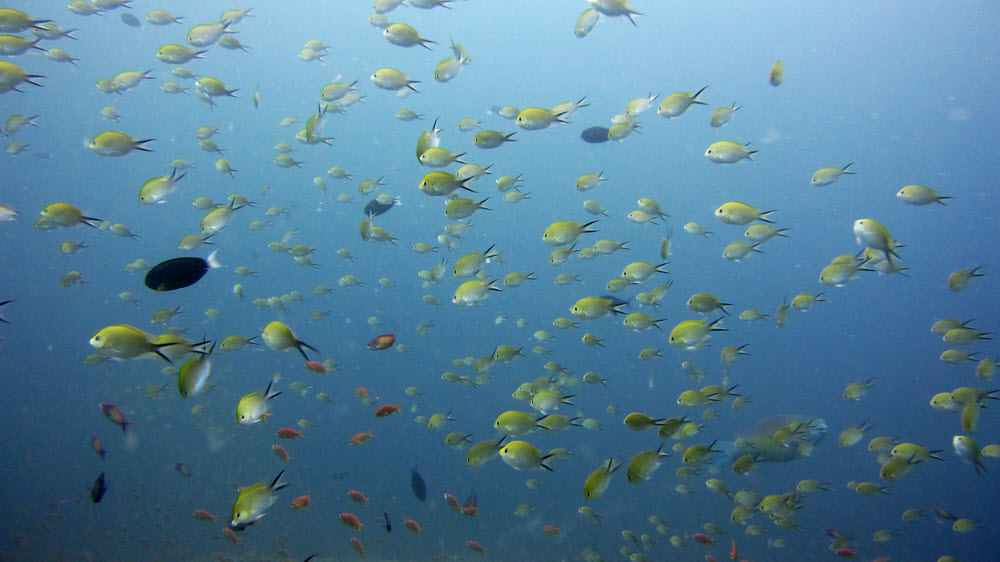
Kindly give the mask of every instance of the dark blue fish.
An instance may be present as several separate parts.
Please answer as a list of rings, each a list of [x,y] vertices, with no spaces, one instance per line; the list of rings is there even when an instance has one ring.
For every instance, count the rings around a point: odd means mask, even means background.
[[[90,489],[90,495],[93,503],[100,503],[107,490],[106,479],[105,473],[102,472],[97,478]]]
[[[609,129],[604,127],[595,126],[586,129],[580,134],[581,139],[588,143],[596,144],[606,142],[608,138]]]
[[[191,257],[174,258],[157,264],[147,272],[144,282],[147,287],[156,291],[171,291],[191,286],[200,280],[210,268],[221,267],[214,257],[217,252],[213,252],[207,260],[201,258]]]
[[[134,15],[127,13],[123,13],[121,16],[121,20],[127,25],[131,27],[137,27],[135,28],[141,27],[141,23]]]
[[[1,307],[10,303],[14,301],[10,300],[7,300],[7,301],[0,302],[0,307]],[[5,323],[10,323],[10,322],[1,317],[0,318],[0,322]]]
[[[385,527],[387,532],[391,532],[392,528],[390,519],[387,514],[388,513],[384,512],[384,521]]]
[[[372,217],[381,215],[387,212],[396,205],[396,200],[389,204],[380,203],[377,198],[371,200],[366,206],[363,211],[365,216]]]
[[[411,489],[416,497],[421,501],[425,501],[427,493],[426,486],[424,480],[415,467],[411,469]]]

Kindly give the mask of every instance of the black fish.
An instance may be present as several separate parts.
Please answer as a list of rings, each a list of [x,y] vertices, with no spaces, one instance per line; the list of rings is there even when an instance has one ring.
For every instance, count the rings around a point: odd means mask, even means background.
[[[90,490],[91,499],[93,503],[100,503],[107,490],[105,473],[102,472],[95,481]]]
[[[411,468],[411,489],[416,497],[421,501],[425,501],[427,493],[425,482],[421,475],[417,472],[416,468]]]
[[[14,301],[10,300],[7,300],[7,301],[0,302],[0,307],[1,307]],[[1,317],[0,318],[0,322],[5,323],[11,323]]]
[[[581,139],[588,143],[596,144],[606,142],[608,138],[609,129],[604,127],[594,126],[584,130],[580,135]]]
[[[217,250],[206,259],[191,257],[175,258],[159,263],[148,271],[145,277],[144,282],[147,287],[156,291],[172,291],[192,285],[201,279],[210,268],[217,268],[222,266],[216,259]]]
[[[366,206],[363,211],[365,215],[370,218],[381,215],[389,211],[393,207],[399,203],[394,199],[392,203],[388,204],[382,204],[377,198],[370,201]]]
[[[392,528],[390,519],[387,514],[387,513],[384,512],[384,519],[385,527],[387,532],[391,532]]]

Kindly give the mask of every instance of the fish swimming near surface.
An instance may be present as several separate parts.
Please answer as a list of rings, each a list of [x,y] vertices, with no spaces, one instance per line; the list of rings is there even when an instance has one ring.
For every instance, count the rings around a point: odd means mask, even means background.
[[[415,467],[411,469],[411,489],[416,497],[421,501],[425,501],[427,493],[425,481]]]
[[[208,270],[221,267],[216,257],[218,249],[210,254],[207,260],[202,258],[190,257],[175,258],[159,263],[148,271],[144,280],[145,285],[152,290],[162,292],[175,290],[191,286],[200,280]]]

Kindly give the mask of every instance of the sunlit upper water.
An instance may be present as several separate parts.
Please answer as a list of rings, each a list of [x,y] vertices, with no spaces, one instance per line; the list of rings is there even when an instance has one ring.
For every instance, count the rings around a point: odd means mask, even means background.
[[[37,44],[67,50],[79,64],[55,63],[36,50],[6,59],[43,78],[0,96],[1,113],[39,117],[12,138],[30,145],[23,154],[3,157],[0,202],[21,211],[23,221],[0,224],[3,315],[4,400],[0,413],[5,433],[1,558],[83,560],[356,559],[349,539],[359,535],[370,560],[475,559],[465,541],[476,540],[493,560],[573,560],[589,546],[611,561],[623,546],[652,560],[728,559],[731,539],[749,560],[832,560],[826,528],[843,531],[860,558],[991,560],[998,550],[996,464],[984,478],[951,452],[951,437],[963,432],[957,414],[938,414],[927,404],[934,394],[963,386],[991,387],[975,377],[975,361],[952,367],[937,358],[948,346],[928,329],[939,318],[973,319],[977,330],[998,331],[995,209],[998,8],[989,2],[927,3],[662,2],[634,0],[635,22],[604,16],[587,38],[574,38],[572,25],[588,3],[469,0],[429,11],[402,6],[387,15],[436,42],[431,49],[395,47],[368,23],[371,2],[147,3],[83,18],[59,3],[12,2],[36,19],[53,19],[77,38]],[[808,459],[759,466],[747,477],[702,468],[697,477],[677,479],[677,453],[645,484],[627,485],[623,469],[597,501],[584,501],[583,480],[610,457],[626,460],[661,443],[654,432],[634,433],[621,423],[627,412],[700,418],[704,409],[682,410],[675,402],[681,391],[722,382],[721,348],[749,344],[728,375],[750,403],[735,412],[727,400],[686,445],[728,439],[772,414],[801,414],[825,418],[831,430]],[[307,371],[299,354],[256,348],[215,357],[209,393],[183,401],[163,362],[136,361],[84,366],[91,336],[106,325],[129,324],[160,334],[152,312],[179,305],[182,312],[173,323],[194,339],[258,334],[269,321],[282,320],[341,369],[326,377]],[[607,386],[573,386],[560,413],[597,419],[605,431],[534,432],[523,438],[543,450],[568,447],[574,454],[548,471],[516,472],[498,459],[479,469],[443,443],[448,431],[471,433],[474,442],[498,437],[491,424],[504,410],[531,410],[510,395],[521,384],[548,375],[546,361],[608,378]],[[493,172],[472,185],[491,210],[476,212],[458,250],[416,255],[415,242],[433,243],[447,224],[442,202],[417,190],[426,169],[415,160],[416,139],[437,118],[443,145]],[[660,240],[673,231],[669,271],[619,295],[626,299],[672,279],[672,290],[653,314],[666,329],[634,333],[608,318],[561,331],[550,324],[581,297],[606,294],[605,285],[633,261],[659,261]],[[255,201],[195,256],[217,249],[224,265],[187,290],[155,294],[121,267],[141,257],[151,264],[179,255],[177,241],[199,229],[198,195],[222,202],[235,191]],[[159,91],[174,75],[154,52],[233,7],[254,8],[233,29],[248,52],[212,48],[185,66],[240,90],[211,108],[194,96]],[[858,218],[878,219],[899,241],[905,277],[863,273],[842,289],[821,286],[818,272],[835,256],[858,252],[851,225]],[[831,490],[807,496],[794,518],[801,532],[782,530],[758,512],[751,521],[767,531],[753,538],[728,520],[734,503],[703,486],[710,476],[762,495],[788,493],[805,477],[828,482]],[[503,259],[484,268],[490,280],[518,270],[538,277],[466,309],[450,304],[458,279],[424,288],[417,272],[493,245]],[[587,145],[578,134],[609,121],[635,97],[701,89],[702,105],[671,121],[645,113],[639,131],[621,142]],[[555,220],[590,221],[583,200],[598,200],[608,210],[577,248],[607,237],[628,242],[628,252],[553,268],[541,232]],[[879,482],[879,465],[865,445],[881,434],[945,451],[875,497],[862,497],[845,486],[850,480]],[[712,212],[728,200],[764,208],[787,234],[739,264],[721,259],[723,247],[742,238],[744,228],[720,223]],[[734,303],[708,348],[691,354],[668,346],[666,333],[681,320],[699,318],[684,303],[701,291]],[[222,534],[240,486],[271,479],[283,468],[288,485],[263,520],[229,543]],[[364,101],[325,119],[332,146],[306,146],[293,140],[327,82],[356,80]],[[359,236],[362,179],[379,177],[402,204],[376,220],[398,243],[364,243]],[[46,232],[31,227],[42,206],[69,202],[93,217],[129,226],[137,241],[82,226]],[[497,106],[547,107],[586,96],[587,108],[543,131],[524,131],[495,114]],[[491,381],[476,389],[441,381],[445,371],[476,377],[452,359],[489,355],[500,344],[524,346],[524,358],[494,366]],[[747,307],[773,314],[784,297],[823,291],[825,300],[777,330],[771,318],[751,325],[735,319]],[[179,157],[195,164],[165,204],[142,207],[137,190]],[[235,403],[283,372],[269,421],[248,427],[235,423]],[[147,140],[151,152],[104,159],[86,148],[93,136],[109,128]],[[395,67],[421,83],[405,100],[373,86],[368,77],[381,67]],[[709,144],[722,140],[750,143],[755,160],[722,167],[702,156]],[[482,151],[455,124],[467,116],[518,141]],[[435,83],[432,72],[454,39],[473,57],[452,82]],[[121,95],[99,93],[94,82],[125,70],[149,70],[154,78]],[[954,199],[924,208],[905,205],[894,194],[907,184],[925,184]],[[295,228],[294,242],[315,246],[313,270],[266,246]],[[192,132],[213,125],[236,179],[215,171],[217,155],[201,151]],[[663,224],[634,225],[624,218],[642,197],[654,198],[672,216]],[[293,458],[287,466],[272,453],[276,430],[302,419],[315,425],[299,441],[281,441]],[[497,176],[521,176],[529,198],[511,206],[494,187]],[[965,536],[934,520],[933,507],[976,520],[984,527]],[[255,308],[249,301],[297,291],[308,297],[285,312]],[[403,414],[379,420],[354,394],[361,385],[381,404],[402,403]],[[851,163],[854,173],[825,188],[809,185],[814,170]],[[463,500],[474,489],[480,501],[477,518],[458,516],[443,502],[446,491]],[[983,265],[985,274],[960,294],[947,290],[948,273]],[[133,422],[127,437],[100,414],[99,402],[115,402]],[[998,418],[989,406],[973,436],[981,446],[997,441]],[[839,431],[866,420],[873,427],[858,446],[838,448]],[[365,349],[371,337],[394,331],[409,353]],[[290,142],[302,168],[281,169],[273,164],[276,142]],[[181,25],[150,26],[143,15],[154,6],[185,18]],[[296,56],[310,38],[330,45],[324,64]],[[846,384],[873,378],[876,386],[857,403],[841,398]],[[691,551],[677,550],[647,519],[658,514]],[[600,171],[609,179],[590,193],[574,190],[576,177]],[[709,548],[692,540],[711,521],[728,533]],[[708,126],[714,107],[743,106],[721,130]],[[431,432],[413,418],[450,412],[455,421]],[[260,232],[246,229],[275,204],[288,210]],[[420,503],[409,490],[412,467],[427,480],[428,499]],[[92,505],[88,488],[100,472],[107,473],[108,494]],[[531,353],[536,329],[554,334],[547,357]],[[657,548],[648,551],[623,539],[625,529],[652,536]],[[360,535],[338,522],[340,512],[355,512],[365,525]],[[787,74],[780,88],[768,85],[768,71],[780,58]],[[707,239],[686,235],[680,226],[693,221],[716,233]],[[682,360],[710,372],[698,385],[680,369]],[[996,343],[984,340],[967,349],[996,359]],[[927,511],[925,519],[908,525],[899,518],[910,507]],[[90,435],[99,435],[109,453],[103,461],[90,449]],[[63,289],[58,282],[73,269],[87,284]],[[562,288],[552,282],[559,273],[579,274],[581,281]],[[87,245],[71,257],[58,252],[64,239]],[[371,500],[367,509],[350,501],[347,490],[362,490]],[[603,518],[597,526],[576,513],[586,503]],[[881,528],[902,533],[884,545],[871,538]],[[404,106],[424,115],[411,123],[393,117]],[[347,291],[336,284],[349,273],[365,284]],[[220,516],[215,525],[191,517],[195,508]],[[326,176],[331,166],[345,167],[353,181]],[[114,105],[122,120],[108,123],[98,112]],[[350,437],[371,430],[373,440],[351,448]],[[303,397],[286,388],[294,380],[312,385]],[[583,333],[597,334],[605,347],[584,347]],[[310,494],[310,507],[292,511],[290,501]],[[420,537],[403,528],[404,517],[421,523]],[[643,348],[660,349],[662,357],[641,363]],[[330,296],[312,296],[316,284],[337,287]],[[133,12],[143,27],[125,26],[121,13]],[[248,279],[232,273],[241,264],[258,273]],[[525,518],[513,514],[522,502],[535,507]],[[140,305],[120,301],[121,291],[134,292]],[[235,282],[245,286],[245,303],[231,293]],[[545,523],[561,527],[556,537],[541,534]],[[174,470],[179,461],[192,470],[189,480]],[[313,310],[330,311],[326,319],[308,322]],[[285,115],[300,119],[292,128],[278,126]],[[430,321],[434,327],[422,338],[415,327]]]

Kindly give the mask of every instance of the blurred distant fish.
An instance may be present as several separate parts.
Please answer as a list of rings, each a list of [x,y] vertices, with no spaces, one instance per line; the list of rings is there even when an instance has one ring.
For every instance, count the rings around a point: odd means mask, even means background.
[[[127,427],[133,422],[129,422],[125,417],[123,412],[118,407],[111,403],[104,402],[99,405],[105,417],[117,425],[122,429],[123,433],[127,433]]]
[[[122,13],[121,16],[121,20],[127,25],[131,27],[137,28],[141,27],[140,21],[133,15],[129,13]]]
[[[105,473],[102,472],[97,478],[90,489],[90,495],[93,503],[100,503],[107,490],[106,479]]]
[[[465,508],[472,507],[478,508],[478,498],[476,493],[474,489],[472,489],[469,494],[465,500],[463,507]]]
[[[106,456],[106,452],[100,439],[97,435],[91,435],[91,445],[93,449],[99,456],[103,460]]]
[[[415,467],[411,469],[411,489],[416,497],[421,501],[425,501],[427,492],[424,480]]]
[[[391,532],[392,528],[391,524],[391,520],[386,512],[384,512],[384,524],[387,532]]]
[[[193,475],[191,469],[181,462],[176,462],[174,466],[178,473],[179,473],[186,478],[190,479]]]
[[[7,301],[0,302],[0,307],[2,307],[14,301],[10,300],[7,300]],[[0,322],[5,323],[11,323],[5,319],[1,317],[0,318]]]
[[[601,126],[594,126],[584,130],[580,135],[581,139],[588,143],[596,144],[605,142],[610,139],[608,138],[609,129]]]

